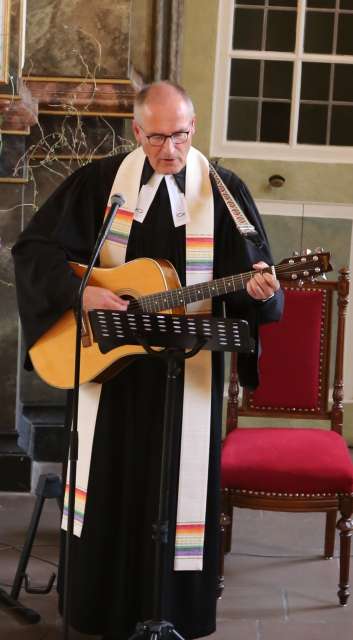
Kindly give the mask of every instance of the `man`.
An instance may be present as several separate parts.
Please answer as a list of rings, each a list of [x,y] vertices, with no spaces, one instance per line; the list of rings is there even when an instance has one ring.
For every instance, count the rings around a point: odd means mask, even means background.
[[[277,320],[281,314],[283,298],[276,277],[260,270],[272,261],[264,229],[252,199],[246,187],[237,176],[223,169],[216,170],[259,235],[255,243],[240,234],[214,182],[209,179],[209,167],[205,157],[190,146],[196,125],[192,102],[181,87],[161,81],[146,87],[136,98],[133,129],[139,148],[130,154],[95,162],[77,171],[64,182],[35,216],[14,247],[19,307],[28,348],[75,302],[79,281],[68,264],[68,260],[88,262],[110,194],[121,191],[126,197],[124,216],[118,214],[111,233],[102,250],[101,264],[106,266],[143,257],[169,260],[177,271],[182,285],[195,282],[195,271],[205,270],[203,281],[256,269],[258,273],[248,281],[244,290],[224,296],[228,316],[247,319],[256,340],[259,323]],[[83,529],[73,540],[71,623],[78,631],[124,640],[129,637],[138,621],[150,619],[152,612],[154,542],[151,538],[152,523],[156,522],[166,366],[156,358],[141,356],[98,390],[91,460],[82,465],[89,470]],[[193,430],[196,422],[208,429],[204,415],[209,415],[209,463],[203,488],[207,485],[204,508],[205,530],[201,559],[189,565],[189,558],[174,561],[172,548],[167,561],[168,592],[165,596],[165,616],[186,639],[208,635],[215,630],[216,595],[218,571],[219,499],[219,464],[223,386],[223,360],[218,352],[209,356],[210,374],[207,396],[196,396],[196,416],[188,426]],[[188,424],[185,416],[206,367],[185,370],[180,385],[175,424]],[[112,291],[88,285],[84,294],[84,309],[101,308],[127,310],[128,302]],[[239,370],[242,384],[257,386],[257,356],[239,357]],[[178,509],[178,460],[174,460],[170,516],[171,530],[175,529],[175,514]],[[214,315],[222,315],[222,298],[214,297],[209,307]],[[195,238],[208,241],[198,245],[195,251]]]

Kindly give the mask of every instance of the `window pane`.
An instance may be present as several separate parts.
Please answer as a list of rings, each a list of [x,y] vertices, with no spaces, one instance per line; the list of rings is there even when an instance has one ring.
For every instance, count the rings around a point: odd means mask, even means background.
[[[229,109],[227,135],[227,139],[231,140],[256,141],[258,102],[256,101],[239,101],[232,98],[229,102]]]
[[[266,46],[266,50],[277,51],[294,51],[295,45],[296,19],[296,11],[291,11],[283,12],[269,10],[268,13],[267,29]]]
[[[353,65],[348,65],[343,64],[341,65],[335,65],[334,86],[333,99],[340,101],[353,101]]]
[[[335,8],[336,2],[336,0],[307,0],[307,7],[322,8]]]
[[[233,59],[231,65],[230,96],[258,97],[259,93],[260,61],[250,60],[237,60]]]
[[[340,3],[340,8],[343,9],[349,9],[353,10],[353,0],[341,0]]]
[[[330,73],[331,65],[322,63],[303,63],[302,68],[301,99],[308,100],[329,100],[329,91]]]
[[[338,30],[338,34],[337,53],[345,55],[353,55],[353,14],[340,14],[339,17]]]
[[[304,51],[308,53],[332,53],[333,43],[333,36],[334,14],[330,13],[312,12],[308,11],[306,15]]]
[[[286,103],[263,102],[262,107],[261,132],[261,141],[266,142],[283,142],[288,143],[289,139],[290,113],[290,104]]]
[[[349,146],[353,146],[353,107],[339,106],[333,106],[332,113],[331,136],[330,144],[334,145]]]
[[[300,108],[298,132],[298,143],[305,144],[315,144],[324,145],[326,140],[327,117],[328,107],[324,105],[306,104],[301,104]]]
[[[290,62],[270,61],[266,61],[265,64],[264,80],[263,95],[267,98],[291,98],[292,86],[292,82],[293,64]]]
[[[232,59],[231,65],[227,136],[227,140],[289,144],[289,138],[294,62],[285,60]],[[329,145],[353,146],[353,64],[344,64],[316,62],[302,62],[298,131],[297,143],[326,146],[327,132],[330,136]],[[233,48],[257,52],[265,51],[295,52],[298,0],[234,0]],[[304,42],[304,53],[323,54],[353,55],[353,0],[306,0]],[[337,102],[349,103],[341,107]],[[335,51],[334,46],[334,25],[335,29]],[[333,91],[331,101],[330,86]]]
[[[269,5],[272,6],[292,7],[297,7],[297,0],[269,0]]]
[[[234,17],[233,49],[242,49],[261,50],[263,25],[263,18],[264,12],[259,10],[236,9]]]
[[[235,3],[236,6],[241,5],[259,5],[263,6],[264,5],[266,0],[236,0]]]

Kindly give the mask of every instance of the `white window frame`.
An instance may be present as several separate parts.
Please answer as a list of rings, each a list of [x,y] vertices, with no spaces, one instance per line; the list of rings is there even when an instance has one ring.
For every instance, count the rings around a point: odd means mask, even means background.
[[[298,0],[298,14],[296,40],[296,50],[292,52],[233,50],[232,45],[234,0],[219,0],[218,27],[215,66],[211,132],[210,147],[210,157],[228,158],[233,157],[242,158],[335,163],[353,163],[353,147],[296,144],[298,125],[301,77],[301,62],[317,62],[341,64],[353,64],[353,56],[325,54],[303,54],[303,48],[306,0]],[[290,138],[288,143],[276,143],[231,141],[227,141],[227,127],[231,62],[234,58],[241,59],[281,60],[293,62],[293,85],[291,101]]]

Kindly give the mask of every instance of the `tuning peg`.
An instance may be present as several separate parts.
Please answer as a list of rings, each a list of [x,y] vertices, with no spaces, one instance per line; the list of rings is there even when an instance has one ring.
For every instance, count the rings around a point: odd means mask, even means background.
[[[298,286],[301,287],[303,286],[304,282],[301,278],[298,282]]]
[[[305,249],[303,255],[310,255],[312,252],[312,250],[307,248],[306,251]]]
[[[297,251],[293,251],[292,254],[293,257],[297,257],[299,256],[299,252]]]
[[[320,247],[316,247],[318,248],[315,248],[315,253],[323,253],[325,252],[324,248]]]
[[[325,273],[322,273],[321,275],[322,279],[327,280],[327,277]]]

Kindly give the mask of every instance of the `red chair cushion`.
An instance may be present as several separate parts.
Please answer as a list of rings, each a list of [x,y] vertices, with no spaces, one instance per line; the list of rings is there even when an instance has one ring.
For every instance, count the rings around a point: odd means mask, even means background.
[[[321,395],[320,366],[322,354],[322,339],[325,290],[309,290],[301,289],[297,290],[285,289],[285,303],[284,312],[280,322],[261,326],[260,330],[262,353],[259,361],[260,385],[251,397],[251,406],[255,408],[299,409],[311,412],[318,411],[322,402]]]
[[[236,428],[225,439],[222,452],[222,488],[228,488],[281,493],[353,493],[353,466],[345,440],[336,432],[319,429],[279,428]]]

